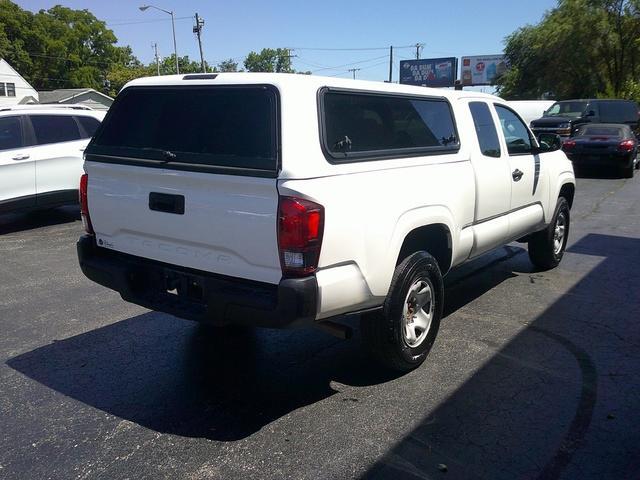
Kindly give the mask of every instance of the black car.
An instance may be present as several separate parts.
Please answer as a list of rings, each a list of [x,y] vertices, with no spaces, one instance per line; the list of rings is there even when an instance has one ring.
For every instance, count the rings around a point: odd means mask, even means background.
[[[629,178],[633,177],[634,170],[640,167],[638,160],[638,140],[628,125],[614,124],[589,124],[579,127],[575,135],[564,142],[562,147],[568,158],[573,162],[575,167],[599,166],[612,167],[623,170],[625,177]]]
[[[634,132],[636,136],[640,138],[640,108],[636,102],[629,100],[607,99],[579,99],[560,101],[556,102],[544,113],[543,117],[532,121],[531,128],[536,136],[542,133],[554,133],[566,138],[575,135],[581,125],[589,123],[594,124],[607,123],[628,125]]]

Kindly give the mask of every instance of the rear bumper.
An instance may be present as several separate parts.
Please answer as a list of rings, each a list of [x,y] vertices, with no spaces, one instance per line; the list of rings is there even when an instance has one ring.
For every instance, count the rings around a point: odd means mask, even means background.
[[[626,167],[633,163],[633,155],[628,153],[614,154],[607,153],[602,155],[582,153],[578,153],[574,154],[568,154],[567,156],[572,162],[574,166],[608,166],[617,168],[620,167]]]
[[[316,319],[318,300],[318,289],[316,276],[294,279],[282,279],[278,285],[249,281],[171,265],[98,247],[93,237],[85,235],[78,240],[77,249],[80,266],[84,274],[93,281],[118,292],[124,300],[155,310],[192,320],[219,325],[235,324],[240,325],[279,328],[309,324]],[[177,293],[168,293],[170,289]]]

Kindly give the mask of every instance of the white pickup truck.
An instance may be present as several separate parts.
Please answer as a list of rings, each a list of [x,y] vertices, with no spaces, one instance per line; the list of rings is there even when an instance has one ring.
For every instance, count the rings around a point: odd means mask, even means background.
[[[133,81],[122,90],[85,153],[85,172],[81,181],[81,210],[87,234],[78,241],[79,261],[85,276],[120,293],[123,299],[152,309],[219,326],[232,325],[268,327],[319,326],[341,335],[349,330],[334,320],[338,315],[360,313],[362,337],[376,358],[385,365],[402,371],[415,368],[426,358],[437,334],[443,307],[443,276],[452,268],[512,240],[527,241],[531,260],[541,269],[553,268],[560,261],[566,244],[575,185],[573,170],[554,134],[537,141],[520,117],[500,98],[484,94],[290,74],[223,73],[145,78]]]

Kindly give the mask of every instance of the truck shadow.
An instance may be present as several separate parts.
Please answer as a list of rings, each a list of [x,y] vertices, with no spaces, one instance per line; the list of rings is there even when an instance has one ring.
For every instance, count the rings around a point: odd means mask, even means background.
[[[525,325],[506,343],[497,343],[492,335],[473,328],[466,337],[490,352],[486,361],[447,398],[430,412],[362,476],[368,479],[415,479],[446,478],[537,479],[575,478],[637,478],[640,471],[640,443],[638,402],[640,359],[637,352],[640,347],[640,296],[637,291],[640,262],[640,239],[589,234],[570,248],[566,268],[585,259],[584,255],[601,257],[594,268],[533,321]],[[512,323],[519,319],[518,302],[513,302]],[[529,303],[543,293],[532,293]]]
[[[151,312],[43,346],[6,362],[10,367],[46,386],[93,407],[159,432],[225,441],[242,439],[284,415],[337,394],[335,382],[356,386],[374,385],[394,380],[399,376],[374,368],[360,347],[358,331],[351,341],[338,340],[314,329],[300,330],[240,330],[223,333],[209,330],[196,324],[159,313]],[[487,263],[476,263],[476,270],[489,277],[465,287],[474,268],[473,263],[451,278],[454,284],[461,284],[448,307],[451,312],[514,274],[507,268],[496,271],[494,262],[505,261],[524,250],[508,247],[493,254]],[[357,317],[345,321],[357,328]]]
[[[454,320],[452,314],[518,273],[539,282],[522,247],[508,246],[452,272],[447,278],[448,297],[443,328],[488,352],[486,361],[455,391],[435,408],[418,412],[425,417],[366,473],[364,478],[433,478],[448,469],[447,478],[556,478],[568,469],[581,448],[590,459],[585,468],[602,468],[600,478],[625,478],[632,458],[640,458],[640,437],[632,429],[640,423],[640,415],[633,403],[639,387],[630,376],[620,378],[615,372],[639,372],[640,362],[632,349],[640,347],[636,318],[640,308],[640,298],[628,295],[628,284],[637,282],[640,261],[640,240],[602,235],[587,235],[568,250],[576,254],[604,257],[600,263],[542,314],[505,344],[498,344],[490,333],[482,334],[470,327],[473,320]],[[364,386],[405,381],[372,367],[359,347],[359,337],[346,343],[312,330],[282,331],[263,330],[230,332],[225,335],[213,334],[195,324],[151,312],[46,345],[8,360],[7,365],[31,379],[87,405],[161,433],[231,442],[246,438],[272,422],[299,409],[314,408],[329,396],[345,402],[357,400],[341,393],[341,385]],[[608,420],[608,413],[624,419],[621,423]],[[600,436],[594,440],[587,437],[594,429]],[[568,267],[576,259],[566,258]],[[608,311],[615,304],[615,315]]]
[[[57,208],[21,213],[10,213],[0,214],[0,235],[19,232],[49,226],[72,222],[80,220],[80,212],[78,206],[66,206]]]
[[[278,418],[307,405],[311,405],[338,392],[331,386],[333,381],[357,385],[369,385],[387,381],[393,377],[375,372],[352,342],[341,341],[317,331],[240,330],[223,334],[204,329],[194,323],[151,312],[41,347],[7,361],[10,367],[46,386],[93,407],[159,432],[225,441],[242,439]]]

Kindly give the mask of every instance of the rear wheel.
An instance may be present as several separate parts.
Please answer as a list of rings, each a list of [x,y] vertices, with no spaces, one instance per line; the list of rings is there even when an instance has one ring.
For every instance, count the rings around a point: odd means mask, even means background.
[[[438,332],[443,306],[443,281],[439,267],[435,259],[428,252],[421,251],[412,254],[397,266],[382,311],[368,314],[362,317],[361,328],[363,340],[368,350],[377,361],[385,367],[402,372],[411,370],[423,363],[430,351]]]
[[[532,235],[528,243],[528,251],[530,259],[534,265],[541,269],[546,270],[556,267],[562,258],[566,245],[568,237],[570,224],[570,212],[567,200],[563,197],[559,197],[554,215],[552,221],[547,228]]]
[[[627,178],[633,178],[635,170],[636,165],[635,167],[634,161],[632,158],[629,163],[629,165],[624,168],[624,177]]]

